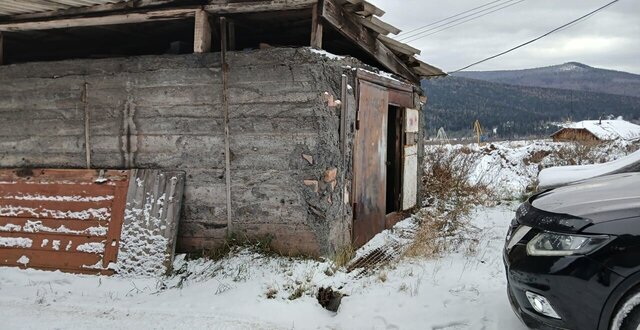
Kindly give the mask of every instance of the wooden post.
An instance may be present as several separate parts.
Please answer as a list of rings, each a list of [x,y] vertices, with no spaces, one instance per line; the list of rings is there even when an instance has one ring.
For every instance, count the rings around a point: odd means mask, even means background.
[[[3,65],[3,46],[4,42],[3,39],[3,35],[1,31],[0,33],[0,65]]]
[[[85,147],[86,165],[87,169],[91,169],[91,157],[90,134],[90,114],[88,106],[88,83],[84,82],[84,88],[82,96],[82,100],[84,108],[84,117],[85,139]]]
[[[323,26],[319,18],[319,7],[317,3],[312,6],[312,29],[310,45],[313,48],[322,49],[323,35]]]
[[[211,26],[209,20],[209,14],[202,9],[198,9],[195,13],[195,20],[194,43],[194,53],[206,53],[211,51]]]
[[[227,223],[227,234],[232,234],[232,214],[231,191],[230,152],[229,112],[229,90],[228,92],[229,67],[227,61],[227,19],[221,16],[220,21],[221,58],[222,74],[222,97],[224,116],[225,146],[225,168],[226,190]]]

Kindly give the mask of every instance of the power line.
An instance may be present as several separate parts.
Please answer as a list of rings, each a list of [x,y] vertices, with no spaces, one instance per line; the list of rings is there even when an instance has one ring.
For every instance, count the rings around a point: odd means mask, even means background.
[[[454,71],[448,73],[451,74],[456,73],[485,62],[498,57],[506,54],[523,47],[532,43],[548,36],[556,32],[566,28],[579,22],[612,5],[621,0],[614,0],[601,7],[586,14],[572,21],[554,29],[540,36],[500,53],[486,58],[482,60],[478,61]]]
[[[452,24],[481,13],[485,12],[512,2],[517,0],[507,0],[506,2],[493,5],[489,7],[461,17],[455,19],[438,25],[425,30],[426,26],[418,32],[408,33],[403,36],[398,38],[399,41],[404,41],[404,40],[412,38],[421,34]],[[433,23],[429,26],[434,25]]]
[[[416,28],[408,31],[406,31],[398,35],[399,36],[406,35],[408,34],[431,26],[448,20],[459,16],[467,13],[484,7],[497,2],[504,1],[502,0],[496,0],[485,4],[465,11],[457,14],[437,21],[426,25],[421,27]]]
[[[502,10],[520,3],[526,0],[520,0],[510,4],[496,9],[478,16],[473,17],[453,25],[447,26],[443,28],[430,33],[422,34],[434,30],[432,29],[425,31],[407,40],[404,40],[405,43],[407,43],[422,39],[427,37],[444,31],[449,29],[463,24],[480,18],[488,15],[497,11]]]

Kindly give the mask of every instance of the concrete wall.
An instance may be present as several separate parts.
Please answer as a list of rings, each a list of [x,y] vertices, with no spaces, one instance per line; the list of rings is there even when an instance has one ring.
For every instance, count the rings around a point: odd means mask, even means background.
[[[181,169],[187,172],[183,213],[177,250],[188,251],[214,248],[224,240],[229,230],[242,236],[273,235],[275,247],[284,253],[329,254],[349,243],[351,211],[343,202],[345,181],[350,188],[350,153],[343,162],[339,138],[340,108],[328,105],[324,92],[340,99],[342,74],[351,75],[344,65],[358,66],[354,60],[333,61],[304,49],[273,49],[257,51],[230,53],[229,115],[233,223],[229,229],[226,216],[224,120],[220,58],[218,54],[143,57],[19,64],[0,67],[0,167],[82,168],[86,166],[84,129],[85,107],[90,115],[90,124],[92,168],[154,168]],[[349,117],[353,117],[356,100],[350,89],[345,108]],[[336,181],[325,182],[324,176],[330,169],[337,169]],[[303,155],[314,158],[311,164]]]

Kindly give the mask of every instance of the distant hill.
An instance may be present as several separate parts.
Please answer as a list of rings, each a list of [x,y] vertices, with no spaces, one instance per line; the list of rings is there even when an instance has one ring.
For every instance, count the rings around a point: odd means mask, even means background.
[[[495,129],[499,138],[514,138],[534,135],[543,136],[552,133],[558,127],[550,124],[570,119],[574,121],[622,116],[628,120],[640,120],[640,98],[602,93],[510,85],[490,82],[454,76],[423,81],[422,85],[428,97],[428,103],[426,109],[426,123],[429,133],[434,135],[439,127],[444,127],[449,136],[471,135],[474,120],[478,118],[488,131]]]
[[[539,68],[505,71],[473,71],[456,73],[455,76],[499,83],[522,86],[552,88],[594,92],[640,97],[640,75],[591,67],[587,65],[575,62],[565,63],[565,64]]]

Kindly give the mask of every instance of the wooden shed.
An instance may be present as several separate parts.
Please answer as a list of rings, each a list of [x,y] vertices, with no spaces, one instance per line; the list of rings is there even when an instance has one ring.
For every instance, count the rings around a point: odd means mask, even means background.
[[[261,1],[206,0],[139,0],[45,1],[27,0],[0,4],[0,137],[0,168],[13,173],[31,173],[36,169],[56,170],[87,169],[97,174],[105,170],[148,170],[177,171],[186,174],[177,235],[177,250],[183,252],[215,249],[230,237],[251,238],[271,237],[272,247],[284,254],[331,255],[348,245],[360,246],[417,205],[423,130],[421,78],[442,75],[440,70],[415,58],[420,51],[388,37],[401,31],[379,19],[385,12],[363,0],[283,0]],[[12,182],[2,181],[0,189],[0,219],[8,224],[10,203],[2,199]],[[7,228],[0,223],[0,238]]]
[[[552,139],[556,142],[576,141],[587,142],[622,140],[631,141],[640,140],[640,126],[621,119],[613,120],[588,120],[572,123],[565,124],[562,128],[551,135]]]

